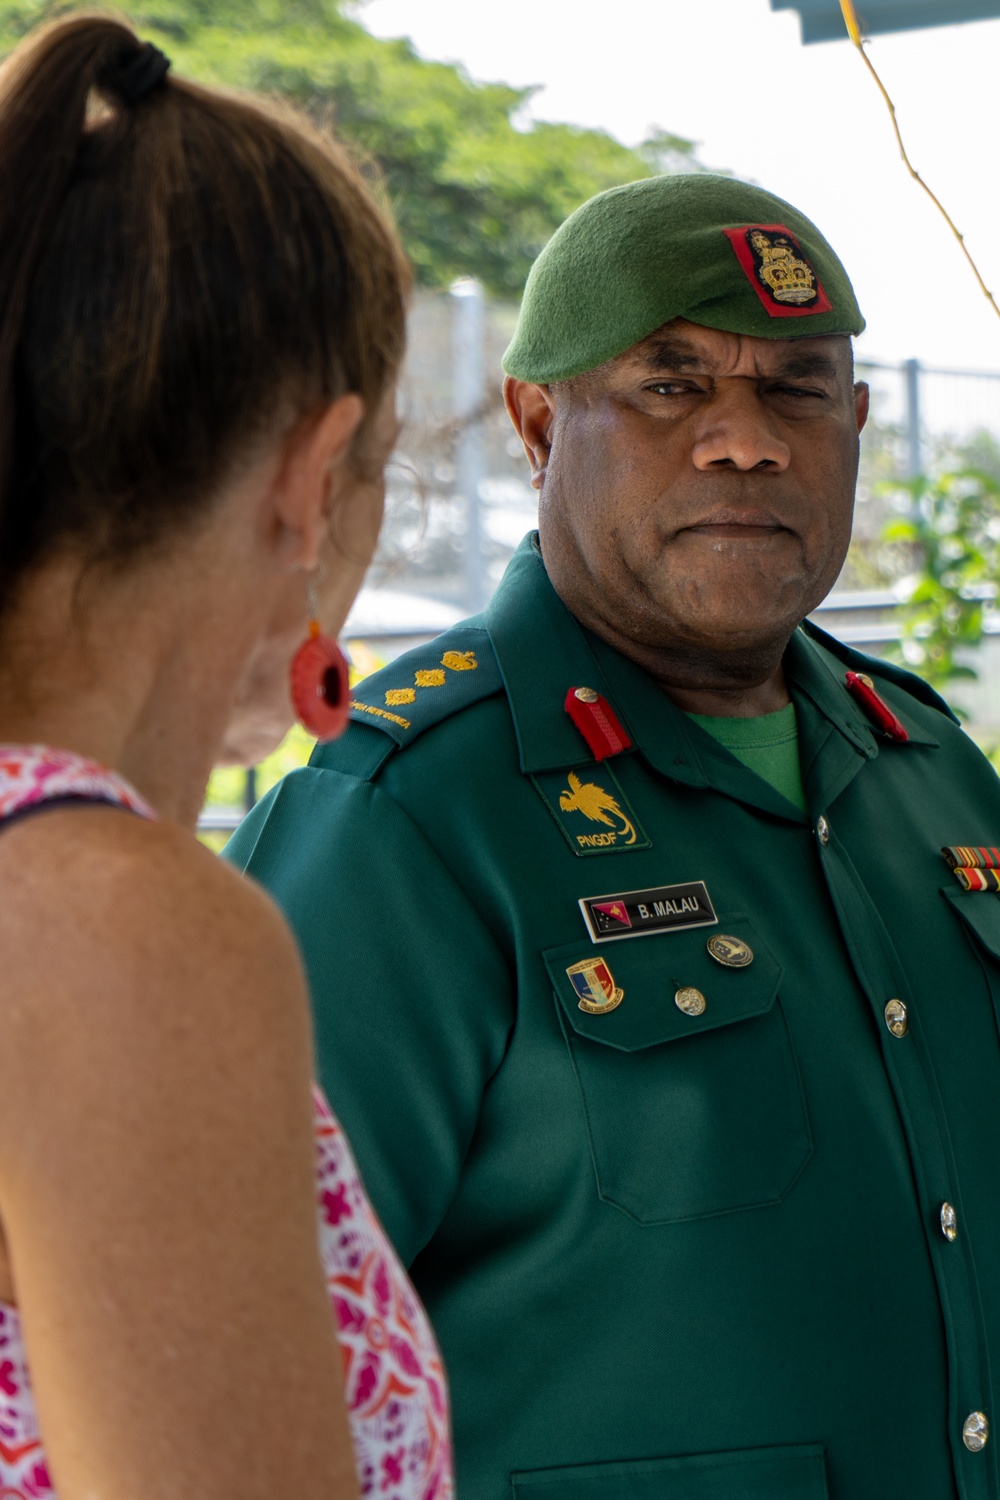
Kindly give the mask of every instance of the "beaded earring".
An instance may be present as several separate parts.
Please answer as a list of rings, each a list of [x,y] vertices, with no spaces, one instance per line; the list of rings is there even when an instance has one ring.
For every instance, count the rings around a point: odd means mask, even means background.
[[[291,665],[290,686],[291,698],[298,720],[307,731],[320,740],[330,740],[339,736],[347,726],[350,703],[349,673],[346,658],[336,641],[322,633],[318,622],[314,587],[311,580],[307,584],[307,595],[310,618],[308,638],[296,652]]]

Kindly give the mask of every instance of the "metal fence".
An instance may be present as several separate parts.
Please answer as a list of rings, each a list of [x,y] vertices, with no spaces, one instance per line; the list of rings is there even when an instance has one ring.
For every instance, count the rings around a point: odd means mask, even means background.
[[[951,451],[959,453],[974,443],[979,434],[989,434],[995,443],[1000,442],[1000,372],[941,369],[927,366],[914,358],[897,365],[859,359],[857,366],[859,377],[871,383],[873,400],[873,422],[863,443],[890,447],[897,471],[908,477],[939,468]],[[896,442],[887,444],[884,433],[893,433]]]

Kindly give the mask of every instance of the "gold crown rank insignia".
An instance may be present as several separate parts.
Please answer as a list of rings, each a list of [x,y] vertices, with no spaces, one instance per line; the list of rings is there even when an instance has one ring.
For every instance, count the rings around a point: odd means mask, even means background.
[[[741,267],[770,316],[798,316],[831,311],[832,306],[815,271],[791,232],[783,225],[754,225],[722,230],[731,244]]]
[[[781,236],[771,239],[761,230],[750,230],[749,243],[759,259],[757,276],[770,290],[776,301],[801,305],[814,301],[817,297],[816,278],[807,262],[795,253],[787,238]]]

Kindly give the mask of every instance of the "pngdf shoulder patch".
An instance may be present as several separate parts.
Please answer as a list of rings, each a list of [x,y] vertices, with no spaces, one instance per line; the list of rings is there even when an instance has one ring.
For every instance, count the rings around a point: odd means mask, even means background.
[[[730,241],[739,263],[768,314],[773,317],[795,317],[832,311],[832,306],[816,272],[806,257],[794,235],[783,225],[750,225],[722,230]]]
[[[651,842],[626,797],[610,766],[606,764],[538,774],[531,778],[575,855],[582,856],[639,850],[651,847]]]
[[[459,626],[428,644],[412,650],[359,684],[351,701],[350,719],[384,730],[402,747],[434,724],[474,702],[502,689],[502,678],[487,631]]]

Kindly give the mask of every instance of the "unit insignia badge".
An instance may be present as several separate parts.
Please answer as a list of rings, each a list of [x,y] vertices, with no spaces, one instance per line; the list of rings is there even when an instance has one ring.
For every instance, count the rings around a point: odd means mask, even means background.
[[[609,766],[604,764],[577,771],[543,773],[532,778],[574,853],[579,856],[645,849],[652,845]]]
[[[751,225],[722,230],[730,241],[740,265],[769,315],[773,317],[799,316],[831,311],[832,306],[816,274],[792,233],[783,225]]]
[[[718,919],[704,882],[698,881],[582,899],[579,903],[591,940],[596,943],[717,924]]]
[[[569,771],[567,789],[561,793],[559,801],[561,810],[565,812],[580,812],[586,819],[603,824],[623,839],[626,846],[634,845],[638,839],[634,823],[622,810],[616,798],[596,782],[584,783],[574,772]]]
[[[748,966],[753,961],[754,953],[748,944],[732,935],[714,934],[707,941],[707,952],[719,963],[727,967],[740,968]]]
[[[614,1009],[622,1002],[624,991],[616,986],[609,967],[603,959],[590,958],[568,967],[566,973],[578,997],[579,1009],[592,1014],[600,1014]]]

